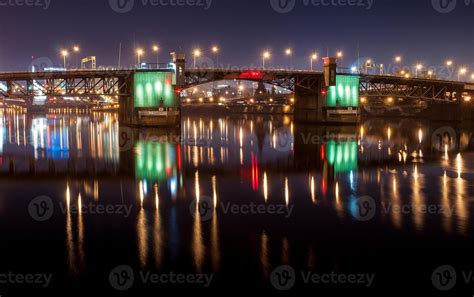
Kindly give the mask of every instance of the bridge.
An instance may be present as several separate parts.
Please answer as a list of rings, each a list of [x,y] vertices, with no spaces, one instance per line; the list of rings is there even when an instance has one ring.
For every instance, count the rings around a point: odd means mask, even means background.
[[[120,103],[119,117],[122,123],[133,125],[167,125],[179,122],[179,93],[184,89],[219,80],[239,80],[263,82],[293,91],[295,99],[295,119],[308,122],[357,122],[359,104],[362,100],[411,99],[454,105],[451,112],[456,113],[464,102],[469,101],[474,94],[474,83],[418,78],[408,78],[390,75],[374,75],[337,73],[336,59],[325,59],[325,71],[316,71],[277,69],[186,69],[184,54],[174,53],[172,62],[167,68],[155,69],[119,69],[97,70],[79,70],[44,72],[18,72],[0,73],[0,98],[24,99],[29,104],[35,96],[91,98],[95,96],[109,96]]]

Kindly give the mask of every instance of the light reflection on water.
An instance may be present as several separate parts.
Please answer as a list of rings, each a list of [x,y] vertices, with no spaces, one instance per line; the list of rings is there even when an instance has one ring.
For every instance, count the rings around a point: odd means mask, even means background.
[[[116,114],[66,115],[28,115],[3,112],[0,122],[0,150],[1,154],[0,171],[1,176],[22,175],[31,178],[55,178],[54,188],[61,190],[67,207],[64,219],[67,262],[72,275],[88,269],[86,250],[92,221],[89,214],[71,212],[71,206],[107,203],[130,203],[135,206],[133,218],[134,234],[124,238],[134,243],[137,263],[143,269],[152,266],[159,270],[180,258],[189,258],[194,271],[210,270],[217,272],[222,268],[225,254],[232,253],[233,232],[241,236],[238,227],[228,227],[248,219],[224,214],[221,203],[283,205],[287,208],[296,207],[291,220],[294,230],[307,229],[313,220],[356,224],[360,223],[351,215],[351,204],[358,197],[368,195],[374,198],[379,208],[373,221],[388,233],[433,233],[471,237],[472,184],[474,168],[470,129],[458,127],[457,131],[464,142],[459,144],[460,149],[452,152],[433,149],[431,134],[434,128],[422,122],[411,121],[392,123],[369,121],[358,127],[332,127],[310,126],[294,123],[290,117],[239,116],[227,117],[183,117],[181,132],[150,130],[131,130],[132,149],[121,149],[119,145],[119,125]],[[276,222],[265,215],[250,218],[257,254],[250,252],[263,277],[267,278],[275,264],[292,264],[293,246],[292,234],[273,235],[286,221]],[[212,197],[212,218],[203,222],[197,205],[192,216],[189,212],[189,206],[193,199],[199,200],[204,196]],[[308,267],[313,269],[317,256],[315,247],[308,242],[303,256]],[[425,213],[429,205],[451,210],[433,214]],[[385,211],[389,205],[391,210],[410,206],[411,212]]]

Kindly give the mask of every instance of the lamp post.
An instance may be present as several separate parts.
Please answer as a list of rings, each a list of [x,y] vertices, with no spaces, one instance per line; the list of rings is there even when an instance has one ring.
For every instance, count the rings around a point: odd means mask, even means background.
[[[138,68],[141,68],[141,58],[144,54],[144,53],[143,49],[137,49],[136,52],[137,56]]]
[[[415,68],[415,77],[418,78],[418,71],[420,71],[423,67],[423,65],[419,64],[417,64]]]
[[[339,60],[340,58],[341,63],[341,67],[343,67],[343,53],[342,51],[338,51],[336,55]]]
[[[66,59],[68,55],[68,51],[66,50],[62,50],[61,53],[63,57],[63,66],[65,70],[66,68]]]
[[[160,49],[158,45],[154,45],[152,49],[154,50],[152,51],[156,53],[156,66],[158,70],[159,68],[159,51]]]
[[[76,55],[76,62],[78,69],[79,67],[79,57],[80,47],[77,45],[73,47],[73,51]]]
[[[198,49],[196,49],[193,54],[194,60],[194,69],[196,69],[196,63],[197,57],[200,57],[201,55],[201,51]]]
[[[317,60],[318,56],[315,52],[314,54],[311,55],[310,62],[310,69],[313,70],[313,61]]]
[[[269,59],[271,55],[269,51],[265,51],[262,55],[262,65],[263,67],[261,68],[265,69],[265,63],[266,59]]]
[[[465,75],[467,71],[467,69],[465,68],[461,68],[458,73],[458,81],[461,81],[461,76]]]
[[[212,47],[212,51],[216,56],[216,63],[218,69],[219,67],[219,54],[220,50],[218,46],[214,46]]]
[[[288,58],[289,56],[290,62],[290,67],[293,68],[293,60],[292,62],[293,50],[291,48],[287,48],[285,51],[285,54]]]

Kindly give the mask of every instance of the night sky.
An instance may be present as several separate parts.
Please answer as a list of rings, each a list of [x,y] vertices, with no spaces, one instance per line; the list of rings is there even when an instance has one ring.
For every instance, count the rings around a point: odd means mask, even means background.
[[[402,55],[407,66],[419,63],[429,66],[441,66],[447,58],[452,58],[458,64],[469,66],[474,72],[473,37],[474,3],[469,6],[459,0],[456,7],[449,13],[441,13],[435,10],[431,0],[375,0],[370,10],[366,7],[318,6],[305,6],[304,0],[296,0],[295,8],[290,13],[279,13],[271,7],[270,0],[212,0],[209,10],[202,6],[158,6],[144,5],[142,0],[136,0],[132,9],[126,13],[118,13],[113,10],[108,0],[51,0],[49,8],[2,5],[14,0],[2,0],[0,8],[0,70],[26,70],[35,58],[50,59],[55,66],[62,66],[60,50],[77,44],[81,46],[81,56],[96,55],[100,66],[117,66],[119,42],[122,42],[122,67],[134,64],[134,48],[141,47],[147,52],[144,61],[154,62],[155,58],[151,51],[152,43],[158,43],[161,48],[161,61],[168,60],[168,53],[180,49],[190,55],[193,48],[199,47],[209,59],[213,59],[210,49],[211,45],[217,44],[221,47],[220,61],[228,66],[261,66],[260,55],[265,48],[272,52],[272,58],[268,63],[269,67],[289,66],[290,61],[282,54],[286,47],[294,48],[293,64],[298,68],[309,68],[309,54],[315,51],[326,56],[327,48],[332,55],[338,50],[344,50],[343,64],[347,66],[356,62],[358,43],[361,57],[370,57],[381,63],[390,63],[395,55]],[[69,62],[74,63],[78,59],[72,56]],[[166,3],[177,0],[162,0]],[[367,0],[360,0],[367,6]]]

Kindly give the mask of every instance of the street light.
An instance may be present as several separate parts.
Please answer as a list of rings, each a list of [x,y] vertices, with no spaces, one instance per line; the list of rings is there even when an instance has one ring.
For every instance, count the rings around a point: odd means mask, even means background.
[[[212,51],[216,56],[216,60],[217,68],[219,68],[219,54],[220,50],[218,46],[214,46],[212,47]]]
[[[62,50],[61,53],[63,57],[63,61],[64,69],[66,69],[66,59],[68,55],[68,51],[66,50]]]
[[[158,45],[154,45],[152,48],[153,52],[157,53],[156,54],[156,58],[157,70],[159,67],[159,51],[160,49]]]
[[[136,51],[138,64],[139,69],[141,66],[140,67],[141,63],[141,58],[144,54],[144,53],[143,49],[137,49]]]
[[[453,65],[453,61],[452,60],[448,60],[446,63],[447,66],[450,67]]]
[[[431,70],[429,70],[428,73],[429,78],[432,79],[433,71]]]
[[[291,68],[293,68],[293,63],[292,59],[293,51],[291,48],[287,48],[285,51],[285,54],[288,58],[289,56]]]
[[[310,64],[311,70],[313,70],[313,61],[317,60],[318,59],[318,55],[315,53],[311,55]]]
[[[423,67],[423,65],[421,64],[417,64],[415,68],[416,71],[414,72],[416,72],[415,77],[418,78],[418,71],[420,71]]]
[[[76,55],[76,62],[78,68],[79,66],[79,57],[80,47],[78,45],[74,45],[76,46],[73,46],[73,51]]]
[[[343,57],[343,52],[342,51],[338,51],[336,55],[339,60],[340,58],[341,62],[341,68],[343,65],[342,59]]]
[[[269,51],[265,51],[262,55],[262,59],[263,63],[262,66],[263,64],[263,69],[265,69],[265,60],[270,58],[271,56],[270,52]]]
[[[400,56],[396,56],[395,58],[395,62],[398,63],[400,63],[402,61],[402,57]]]
[[[201,51],[199,49],[197,49],[195,50],[194,51],[193,55],[194,59],[194,67],[196,70],[196,61],[197,57],[200,57],[201,55]]]
[[[459,81],[461,80],[461,76],[466,74],[467,70],[466,68],[461,68],[458,73],[458,81]]]

